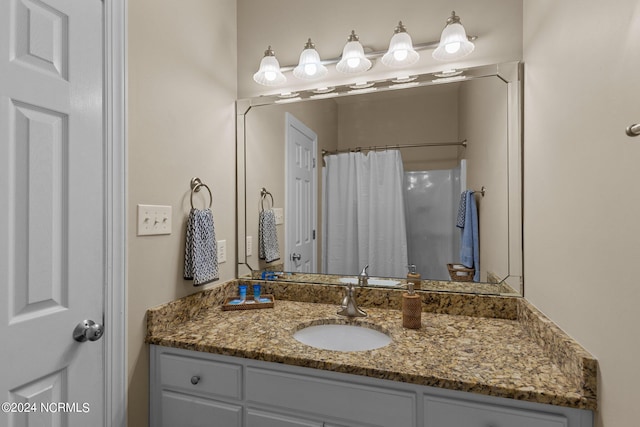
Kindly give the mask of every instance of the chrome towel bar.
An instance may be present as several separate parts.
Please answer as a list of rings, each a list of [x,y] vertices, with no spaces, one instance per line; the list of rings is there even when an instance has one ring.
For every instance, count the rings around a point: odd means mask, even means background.
[[[482,197],[484,197],[487,190],[485,186],[483,186],[482,185],[481,190],[477,191],[473,191],[480,194],[481,194]]]
[[[267,196],[269,196],[271,200],[271,208],[275,207],[274,206],[274,199],[272,194],[267,190],[263,187],[261,190],[261,208],[263,212],[264,210],[264,202]]]
[[[212,198],[212,193],[209,187],[201,181],[198,177],[195,177],[191,179],[190,186],[192,191],[191,192],[190,200],[191,204],[191,207],[194,208],[193,201],[193,197],[194,193],[199,192],[201,188],[202,187],[206,188],[209,194],[210,198],[209,208],[211,208],[213,199]]]

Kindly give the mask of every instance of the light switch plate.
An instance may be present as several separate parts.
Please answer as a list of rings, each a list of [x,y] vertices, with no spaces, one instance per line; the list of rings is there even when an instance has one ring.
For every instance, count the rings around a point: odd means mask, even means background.
[[[275,216],[275,221],[276,225],[280,225],[284,223],[284,219],[283,208],[273,208],[273,209]]]
[[[252,252],[252,236],[247,236],[246,239],[246,255],[247,257],[251,256]]]
[[[218,263],[224,263],[228,260],[227,259],[226,240],[218,240],[217,243],[217,259]]]
[[[137,236],[150,235],[164,235],[171,234],[172,216],[172,206],[156,205],[149,205],[137,204]]]

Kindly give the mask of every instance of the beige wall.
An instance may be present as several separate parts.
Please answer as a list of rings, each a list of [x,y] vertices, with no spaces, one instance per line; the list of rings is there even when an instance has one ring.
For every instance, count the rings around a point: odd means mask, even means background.
[[[430,86],[408,90],[402,90],[338,98],[339,110],[339,123],[338,146],[342,149],[348,148],[436,142],[458,142],[458,84],[452,84]],[[402,154],[405,171],[413,171],[454,168],[457,164],[458,147],[438,147],[403,149]]]
[[[235,0],[191,0],[184,2],[169,0],[130,0],[128,14],[128,110],[128,291],[127,295],[128,355],[128,426],[147,426],[148,398],[148,348],[144,343],[146,309],[198,290],[182,278],[185,217],[189,210],[189,181],[194,176],[199,176],[212,190],[214,201],[213,209],[217,239],[227,241],[228,262],[221,265],[220,283],[235,277],[235,149],[234,102],[236,95],[236,45]],[[172,235],[136,237],[136,204],[169,204],[173,209]],[[199,194],[195,199],[201,205],[204,201]]]
[[[614,4],[593,0],[525,0],[524,14],[525,108],[524,198],[525,296],[598,358],[600,369],[600,409],[596,417],[598,427],[628,427],[638,425],[640,418],[638,400],[640,340],[638,330],[640,323],[640,286],[638,282],[637,265],[640,258],[640,199],[638,195],[640,140],[624,136],[625,127],[640,120],[638,95],[640,91],[640,6],[637,0],[619,0]]]
[[[467,188],[476,190],[476,197],[480,227],[480,253],[481,281],[487,281],[487,272],[504,279],[509,273],[508,203],[509,199],[508,186],[507,117],[507,85],[498,77],[490,77],[465,82],[460,89],[460,139],[467,139],[467,147],[464,153],[467,160]],[[479,191],[483,187],[488,188],[483,198]]]

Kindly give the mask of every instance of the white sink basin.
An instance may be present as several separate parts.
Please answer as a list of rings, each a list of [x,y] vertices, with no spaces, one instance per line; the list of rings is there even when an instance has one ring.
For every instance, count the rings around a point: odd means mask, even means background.
[[[401,287],[401,282],[396,280],[375,278],[368,278],[368,286],[372,286],[395,287]],[[346,283],[358,284],[358,278],[350,277],[344,277],[339,279],[341,283]]]
[[[322,349],[347,352],[350,351],[360,351],[371,350],[383,347],[387,345],[391,342],[391,337],[384,333],[367,327],[352,325],[330,324],[309,326],[294,333],[293,337],[300,342],[313,347]]]

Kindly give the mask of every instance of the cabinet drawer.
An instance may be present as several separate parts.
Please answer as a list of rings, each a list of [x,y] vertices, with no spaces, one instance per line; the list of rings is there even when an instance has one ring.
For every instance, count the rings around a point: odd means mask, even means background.
[[[181,356],[169,353],[160,353],[160,381],[163,388],[169,388],[177,390],[182,390],[205,396],[217,396],[237,399],[241,398],[242,367],[238,365],[209,361],[210,360]]]
[[[486,404],[426,396],[424,403],[424,411],[425,427],[457,427],[461,426],[470,427],[568,427],[568,419],[562,415],[509,408],[497,405]]]
[[[323,423],[321,422],[310,421],[306,420],[258,410],[248,409],[247,412],[247,427],[324,427]]]
[[[308,414],[323,420],[329,416],[334,419],[374,426],[415,427],[416,403],[416,394],[380,387],[374,387],[342,381],[337,381],[255,368],[247,368],[246,377],[246,395],[248,401],[274,408]]]
[[[177,426],[186,427],[216,426],[235,427],[242,427],[242,407],[181,394],[165,390],[162,393],[161,403],[162,419],[161,427],[173,427]]]

